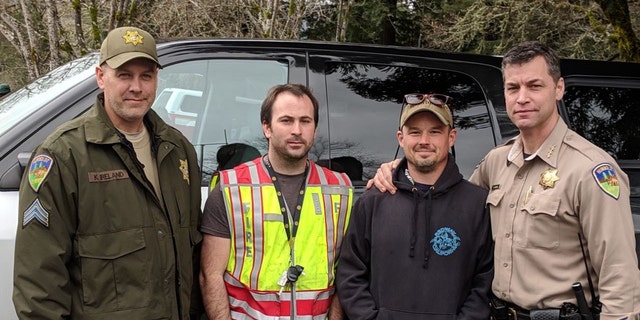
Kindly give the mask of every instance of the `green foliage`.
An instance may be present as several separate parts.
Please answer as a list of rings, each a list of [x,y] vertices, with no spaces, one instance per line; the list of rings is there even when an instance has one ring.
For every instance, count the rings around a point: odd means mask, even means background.
[[[468,9],[467,13],[459,18],[457,22],[441,37],[439,42],[435,43],[438,47],[449,50],[487,54],[501,54],[516,43],[528,40],[537,40],[542,41],[555,48],[560,56],[574,58],[608,59],[616,53],[609,40],[606,32],[597,32],[591,25],[591,21],[603,21],[602,13],[597,6],[581,7],[565,1],[541,0],[519,1],[494,0],[489,7],[486,0],[476,0]],[[612,32],[608,26],[605,31]]]
[[[318,11],[314,11],[305,17],[303,25],[304,27],[300,34],[300,39],[308,39],[324,41],[331,41],[335,40],[337,13],[338,7],[333,3],[329,3],[324,6],[322,12]],[[325,12],[325,16],[321,14]]]
[[[383,20],[387,15],[387,9],[380,0],[356,0],[352,5],[350,15],[348,22],[347,37],[347,42],[366,43],[381,43],[382,32],[381,34]]]
[[[117,26],[134,25],[147,29],[158,39],[192,37],[230,37],[302,39],[333,41],[339,36],[341,41],[380,44],[389,40],[400,46],[416,46],[455,51],[485,54],[501,54],[515,43],[527,40],[541,40],[554,47],[561,57],[597,59],[640,59],[640,41],[632,29],[640,30],[640,1],[614,0],[527,0],[342,0],[342,12],[338,12],[340,0],[277,0],[278,6],[274,9],[272,0],[112,0],[106,1],[84,0],[55,0],[62,20],[58,32],[60,36],[60,56],[64,61],[90,50],[98,48],[112,21]],[[28,10],[23,12],[20,5],[0,4],[0,8],[19,23],[30,21],[34,27],[33,41],[29,42],[24,24],[17,26],[28,45],[34,44],[18,59],[2,58],[23,65],[16,79],[34,76],[48,71],[50,55],[44,1],[24,0]],[[75,11],[81,11],[83,35],[76,35],[73,18]],[[604,13],[598,3],[607,6],[616,3],[615,9],[624,13],[628,6],[629,15]],[[109,17],[111,3],[116,4],[117,11],[113,17]],[[8,38],[12,29],[4,25],[3,33]],[[33,66],[25,73],[27,59]],[[18,43],[14,35],[12,43]]]

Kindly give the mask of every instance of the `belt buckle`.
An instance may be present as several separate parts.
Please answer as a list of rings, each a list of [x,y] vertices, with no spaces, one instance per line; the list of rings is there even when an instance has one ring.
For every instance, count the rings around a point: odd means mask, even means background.
[[[512,307],[508,307],[508,312],[510,316],[511,314],[511,319],[514,320],[518,320],[517,311]]]

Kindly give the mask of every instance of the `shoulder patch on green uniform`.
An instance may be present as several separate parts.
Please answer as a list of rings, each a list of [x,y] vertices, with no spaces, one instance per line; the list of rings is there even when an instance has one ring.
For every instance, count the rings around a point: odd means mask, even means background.
[[[618,179],[615,172],[614,168],[611,164],[607,163],[601,163],[592,169],[592,174],[596,181],[599,187],[607,194],[617,200],[619,197],[619,188]]]
[[[39,154],[34,157],[31,162],[28,173],[28,178],[29,184],[34,191],[38,192],[39,188],[49,172],[53,163],[53,159],[48,156],[43,154]]]
[[[31,221],[35,220],[39,222],[43,225],[48,228],[49,226],[49,213],[44,209],[37,197],[29,207],[23,214],[23,220],[22,224],[23,228],[28,225]]]

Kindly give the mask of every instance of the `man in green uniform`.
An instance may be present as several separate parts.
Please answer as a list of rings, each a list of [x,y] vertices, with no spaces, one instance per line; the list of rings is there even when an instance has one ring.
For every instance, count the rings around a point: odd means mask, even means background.
[[[18,316],[22,319],[188,319],[193,279],[193,248],[202,238],[197,228],[200,218],[200,175],[195,151],[187,139],[177,130],[167,125],[150,108],[156,96],[159,66],[155,41],[150,34],[137,28],[125,27],[112,30],[102,44],[99,64],[96,68],[96,79],[103,92],[98,95],[95,105],[83,115],[61,126],[35,150],[20,187],[20,217],[16,239],[13,300]]]

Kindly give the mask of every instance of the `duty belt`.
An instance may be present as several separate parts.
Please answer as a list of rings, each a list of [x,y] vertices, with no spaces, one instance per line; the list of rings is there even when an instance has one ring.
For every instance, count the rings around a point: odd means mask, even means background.
[[[527,310],[516,305],[499,299],[493,296],[492,296],[490,301],[491,309],[491,320],[580,320],[581,317],[574,305],[567,303],[561,308],[551,308]]]

